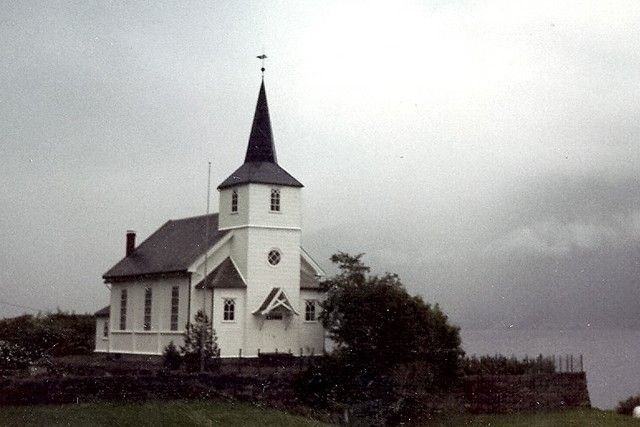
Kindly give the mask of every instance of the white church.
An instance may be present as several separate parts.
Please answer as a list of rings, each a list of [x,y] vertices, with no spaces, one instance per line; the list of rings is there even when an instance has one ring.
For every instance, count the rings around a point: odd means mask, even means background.
[[[110,305],[96,313],[96,352],[130,354],[159,355],[172,340],[177,346],[182,345],[185,327],[201,309],[207,314],[217,335],[222,357],[254,357],[262,353],[320,354],[324,351],[325,333],[319,319],[319,302],[323,297],[318,284],[324,272],[301,247],[301,183],[278,165],[263,78],[259,93],[244,163],[219,185],[219,213],[168,221],[136,247],[134,231],[126,234],[126,256],[104,274],[103,279],[110,287]]]

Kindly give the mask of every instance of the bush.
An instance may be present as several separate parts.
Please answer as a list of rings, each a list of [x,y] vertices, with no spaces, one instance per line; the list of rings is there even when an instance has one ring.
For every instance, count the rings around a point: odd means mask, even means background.
[[[640,395],[637,396],[633,396],[623,401],[620,401],[616,407],[616,412],[620,414],[632,416],[633,410],[636,406],[640,406]]]
[[[514,375],[537,373],[553,373],[556,371],[555,366],[555,361],[553,356],[547,357],[540,355],[536,358],[527,358],[519,359],[514,356],[508,358],[502,355],[488,356],[481,356],[479,359],[476,355],[463,359],[461,364],[463,373],[467,375],[507,374]]]
[[[94,315],[69,313],[58,311],[58,312],[35,316],[26,315],[0,320],[0,340],[16,344],[32,352],[46,353],[55,356],[82,354],[89,354],[94,350],[95,320]]]
[[[175,370],[179,369],[182,363],[182,356],[175,345],[172,340],[165,348],[163,352],[163,364],[167,369],[171,370]]]
[[[40,357],[39,353],[27,349],[17,344],[5,341],[0,341],[0,369],[24,369],[28,367],[36,360]]]

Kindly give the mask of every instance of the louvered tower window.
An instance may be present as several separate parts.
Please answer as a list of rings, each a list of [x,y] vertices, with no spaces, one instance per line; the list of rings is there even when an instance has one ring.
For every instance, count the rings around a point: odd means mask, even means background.
[[[232,192],[231,201],[231,212],[234,213],[238,211],[238,194],[237,190],[233,190]]]
[[[280,211],[280,190],[278,189],[271,189],[271,200],[270,205],[271,211],[278,212]]]

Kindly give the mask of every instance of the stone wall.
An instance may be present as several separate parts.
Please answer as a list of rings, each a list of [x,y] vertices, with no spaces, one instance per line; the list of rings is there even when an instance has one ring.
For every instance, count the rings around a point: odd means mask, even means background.
[[[462,390],[466,411],[473,413],[499,413],[562,408],[590,407],[590,400],[587,388],[587,382],[585,372],[579,373],[541,373],[517,375],[476,375],[463,378]]]

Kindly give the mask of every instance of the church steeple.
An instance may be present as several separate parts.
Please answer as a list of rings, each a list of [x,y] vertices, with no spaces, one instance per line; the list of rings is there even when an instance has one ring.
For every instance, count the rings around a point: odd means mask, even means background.
[[[251,131],[250,135],[245,159],[245,163],[252,162],[269,162],[277,164],[277,160],[274,142],[272,134],[269,111],[264,82],[264,78],[262,81],[257,102]]]
[[[277,162],[275,146],[272,131],[265,87],[263,78],[261,83],[245,159],[244,164],[218,186],[219,190],[243,184],[253,183],[268,184],[293,187],[304,187],[301,183],[279,166]]]

